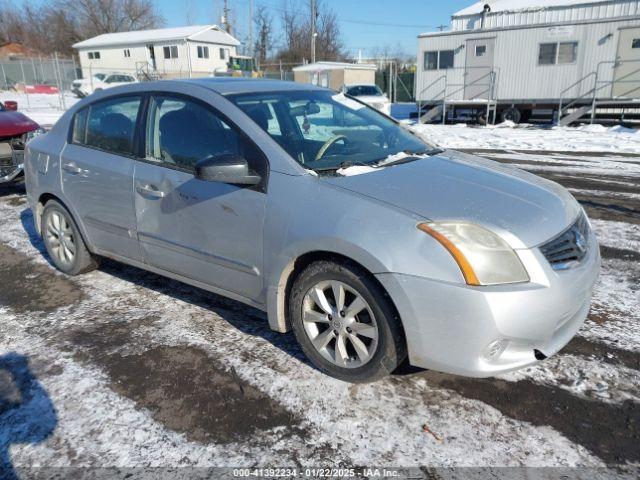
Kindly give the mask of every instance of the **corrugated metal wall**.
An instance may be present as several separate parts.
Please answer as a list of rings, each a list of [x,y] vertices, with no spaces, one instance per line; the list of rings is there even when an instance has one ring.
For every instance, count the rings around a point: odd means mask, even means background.
[[[612,2],[552,8],[537,11],[507,12],[490,13],[486,18],[485,28],[494,28],[563,22],[573,22],[596,19],[617,18],[640,15],[640,0],[620,0],[616,2]],[[481,28],[482,15],[479,11],[477,15],[461,17],[453,17],[452,22],[452,31],[477,29]]]
[[[463,83],[466,59],[466,40],[472,39],[496,37],[496,46],[494,64],[497,74],[496,98],[500,100],[538,100],[559,98],[563,90],[586,75],[596,70],[600,62],[612,62],[600,68],[600,80],[611,80],[618,47],[619,29],[627,27],[640,27],[640,20],[625,20],[588,24],[566,25],[561,28],[548,26],[492,31],[471,31],[463,33],[423,37],[419,39],[417,90],[418,98],[422,100],[437,100],[443,83],[439,78],[446,74],[449,85]],[[577,62],[566,65],[538,65],[539,44],[545,43],[578,41]],[[450,70],[424,71],[424,51],[455,50],[454,68]],[[578,97],[593,87],[593,78],[566,93],[566,97]],[[464,100],[464,90],[448,87],[449,100]],[[601,90],[599,97],[605,98],[611,96],[611,88]]]

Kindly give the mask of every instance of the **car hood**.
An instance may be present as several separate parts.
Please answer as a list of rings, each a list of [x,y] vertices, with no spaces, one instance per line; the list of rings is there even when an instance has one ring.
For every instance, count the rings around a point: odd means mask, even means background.
[[[461,220],[475,223],[490,228],[501,236],[515,248],[527,248],[539,245],[554,237],[569,226],[579,214],[580,206],[567,190],[555,183],[510,166],[455,151],[446,151],[438,155],[360,175],[340,177],[320,177],[323,182],[375,199],[432,221]]]
[[[14,111],[0,111],[0,137],[5,137],[23,134],[37,129],[39,125],[29,118],[20,112]]]
[[[360,101],[364,103],[369,104],[385,103],[389,102],[388,98],[385,96],[357,96],[359,97],[354,97],[356,98]]]

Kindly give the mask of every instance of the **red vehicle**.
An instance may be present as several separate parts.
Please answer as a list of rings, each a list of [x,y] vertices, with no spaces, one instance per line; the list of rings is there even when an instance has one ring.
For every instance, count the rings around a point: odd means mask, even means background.
[[[38,124],[22,113],[17,111],[17,102],[6,101],[4,104],[0,103],[0,184],[11,182],[18,180],[22,177],[23,169],[24,150],[27,142],[32,138],[45,132]]]

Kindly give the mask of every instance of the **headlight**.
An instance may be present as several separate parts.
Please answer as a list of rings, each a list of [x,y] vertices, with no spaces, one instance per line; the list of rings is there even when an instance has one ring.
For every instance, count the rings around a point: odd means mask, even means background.
[[[430,235],[445,247],[459,265],[467,284],[477,286],[527,282],[529,278],[527,273],[519,258],[512,248],[501,237],[486,229],[474,224],[464,222],[420,223],[418,229]]]
[[[37,129],[27,133],[26,136],[25,143],[27,143],[34,138],[42,134],[46,133],[46,130],[40,127]]]

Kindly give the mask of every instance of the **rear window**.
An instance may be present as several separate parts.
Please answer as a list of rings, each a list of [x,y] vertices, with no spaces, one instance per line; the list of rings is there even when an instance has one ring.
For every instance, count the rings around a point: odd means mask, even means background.
[[[141,102],[141,96],[121,97],[103,101],[93,104],[77,113],[74,118],[72,139],[74,143],[83,145],[116,154],[130,155],[134,153],[134,136],[137,117]]]
[[[74,117],[73,126],[72,141],[73,143],[84,144],[86,140],[86,124],[88,109],[86,108],[77,113]]]
[[[377,86],[373,85],[358,85],[360,86],[355,86],[348,88],[347,93],[348,95],[357,97],[358,96],[381,96],[382,94],[381,90]]]

